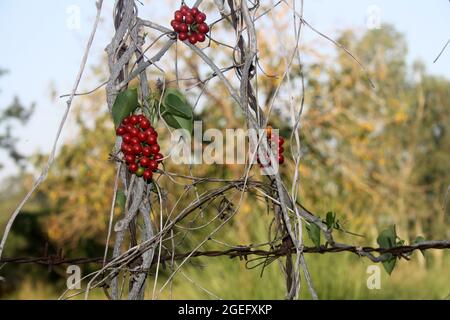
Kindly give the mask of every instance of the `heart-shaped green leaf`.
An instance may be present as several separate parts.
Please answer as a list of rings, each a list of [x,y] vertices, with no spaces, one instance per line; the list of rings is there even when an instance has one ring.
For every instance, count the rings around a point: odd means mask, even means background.
[[[112,114],[114,123],[116,128],[118,127],[125,118],[135,111],[138,106],[138,96],[137,89],[128,89],[118,94],[112,108]]]
[[[381,248],[390,248],[395,247],[397,238],[395,225],[391,225],[388,229],[382,231],[379,235],[377,239],[377,242]]]
[[[187,101],[183,94],[178,90],[173,88],[166,89],[163,101],[163,104],[166,109],[166,111],[174,116],[181,117],[186,119],[190,119],[193,117],[192,108]]]
[[[188,119],[174,115],[169,112],[162,106],[161,107],[161,113],[163,118],[169,126],[175,129],[184,129],[188,131],[190,133],[192,133],[193,127],[193,118]]]
[[[320,229],[316,224],[312,223],[308,224],[310,225],[306,225],[306,227],[308,234],[309,237],[316,247],[320,247]]]
[[[390,276],[396,264],[396,257],[389,253],[387,253],[381,256],[386,258],[386,260],[382,262],[385,269]]]

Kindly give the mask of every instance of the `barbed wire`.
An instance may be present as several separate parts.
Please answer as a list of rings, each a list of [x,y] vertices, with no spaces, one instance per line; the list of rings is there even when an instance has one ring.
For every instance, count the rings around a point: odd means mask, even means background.
[[[351,246],[346,246],[330,247],[326,246],[314,247],[303,247],[302,253],[321,254],[350,252],[359,256],[370,253],[377,253],[381,255],[388,253],[396,257],[407,258],[408,255],[418,250],[423,251],[435,249],[450,249],[450,240],[442,241],[424,241],[417,244],[400,246],[391,248]],[[186,253],[180,253],[173,255],[162,255],[159,259],[161,263],[172,260],[181,260],[190,255],[190,257],[221,257],[225,256],[247,260],[249,256],[270,257],[278,258],[295,253],[295,247],[291,245],[287,247],[280,246],[277,250],[267,250],[255,249],[250,246],[239,246],[226,250],[199,251]],[[37,264],[50,266],[71,265],[102,264],[104,261],[104,257],[99,257],[67,258],[61,255],[49,255],[40,257],[19,257],[13,258],[5,257],[0,260],[0,264]],[[155,265],[157,261],[154,260],[151,265]]]

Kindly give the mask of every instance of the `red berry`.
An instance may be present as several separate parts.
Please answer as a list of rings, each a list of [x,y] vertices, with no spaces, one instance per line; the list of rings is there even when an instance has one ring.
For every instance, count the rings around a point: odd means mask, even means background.
[[[174,17],[177,22],[183,22],[183,19],[184,17],[181,11],[177,10],[176,12],[175,10]]]
[[[139,144],[134,144],[132,147],[132,152],[137,155],[141,153],[142,153],[143,149],[141,145]]]
[[[147,157],[143,157],[140,161],[140,165],[143,167],[149,167],[150,161],[152,161],[148,158]]]
[[[131,121],[130,117],[126,117],[122,122],[122,125],[126,126],[127,125],[132,123],[129,121]]]
[[[285,150],[284,149],[282,146],[279,146],[278,149],[278,154],[281,155],[283,154]]]
[[[141,119],[139,124],[141,129],[144,130],[148,130],[146,129],[150,128],[151,124],[149,120],[144,117],[145,118]]]
[[[283,164],[285,161],[285,159],[283,155],[279,154],[278,156],[278,160],[279,164]]]
[[[199,33],[201,33],[205,34],[209,32],[209,26],[205,23],[201,23],[198,25],[198,29]]]
[[[141,167],[139,167],[139,168],[136,172],[136,176],[141,177],[142,177],[145,171],[145,169]]]
[[[133,127],[129,132],[130,133],[132,137],[136,137],[137,138],[140,132],[140,130],[136,128]]]
[[[124,134],[122,138],[124,143],[129,144],[131,143],[132,136],[128,133]]]
[[[138,137],[139,141],[144,142],[148,137],[149,136],[145,133],[147,132],[139,132]]]
[[[153,144],[155,145],[150,146],[152,154],[157,155],[160,151],[160,146],[157,144]]]
[[[128,131],[124,128],[126,127],[121,126],[117,128],[116,131],[116,135],[118,136],[122,136]]]
[[[187,15],[186,13],[185,20],[186,24],[190,24],[189,25],[194,23],[196,20],[192,14],[188,13]]]
[[[135,156],[131,154],[127,154],[125,157],[125,159],[126,163],[130,164],[135,163],[136,159],[136,157]]]
[[[177,20],[172,20],[170,24],[171,24],[172,28],[176,31],[180,23],[181,22],[175,21]]]
[[[133,130],[134,126],[130,124],[126,124],[128,125],[125,125],[125,127],[128,133],[132,132],[130,131]]]
[[[125,153],[129,153],[127,151],[127,149],[130,145],[126,143],[122,143],[121,147],[121,151]]]
[[[206,19],[206,15],[204,13],[200,12],[196,15],[195,20],[196,22],[200,24],[201,23],[203,23]]]
[[[155,145],[157,142],[157,137],[153,134],[149,136],[146,140],[147,144],[151,145]]]
[[[189,28],[188,29],[188,25],[185,23],[181,23],[179,26],[178,31],[181,33],[187,33]]]
[[[187,5],[183,5],[182,7],[181,5],[180,12],[184,15],[186,15],[190,10],[188,6]]]
[[[132,117],[131,115],[130,121],[132,125],[135,125],[139,123],[139,117],[137,115],[133,115]]]
[[[131,145],[133,145],[140,144],[140,140],[136,137],[132,137],[131,140]]]
[[[152,152],[150,147],[148,146],[147,146],[143,148],[143,152],[142,152],[144,156],[149,157],[152,155]]]
[[[197,33],[193,32],[195,33],[191,33],[189,36],[189,42],[194,45],[195,44],[197,43]]]
[[[151,171],[155,172],[158,168],[158,162],[154,160],[150,160],[148,167]]]
[[[283,146],[285,142],[284,138],[280,137],[278,139],[278,144],[279,146]]]
[[[153,176],[153,172],[150,170],[145,170],[144,175],[143,173],[143,178],[148,181],[149,180],[151,180]]]
[[[147,118],[142,114],[141,114],[139,115],[138,116],[139,122],[140,122],[145,119]]]
[[[157,137],[158,139],[158,134],[153,128],[153,133],[150,135],[153,135]]]
[[[197,41],[200,42],[204,42],[206,38],[204,34],[202,33],[197,33],[196,38],[197,36]]]
[[[130,172],[135,173],[138,171],[139,167],[136,163],[131,163],[133,164],[130,164],[128,168],[129,168]]]
[[[195,16],[200,12],[198,8],[197,7],[193,7],[190,11],[190,13],[194,16]]]
[[[184,32],[182,32],[178,34],[178,37],[180,41],[184,41],[188,39],[188,34]]]
[[[154,160],[158,162],[162,162],[164,158],[164,157],[165,156],[160,153],[159,153],[154,156]]]

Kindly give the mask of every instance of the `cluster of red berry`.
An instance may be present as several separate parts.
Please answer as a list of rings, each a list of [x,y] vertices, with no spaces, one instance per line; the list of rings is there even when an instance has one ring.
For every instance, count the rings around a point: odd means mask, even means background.
[[[122,141],[121,150],[124,155],[124,159],[130,172],[137,175],[138,177],[142,177],[147,181],[151,180],[153,176],[153,173],[157,171],[159,165],[162,161],[164,157],[160,152],[160,147],[158,143],[158,134],[152,126],[150,121],[143,115],[133,115],[124,119],[116,131],[117,136],[122,136]]]
[[[270,126],[266,129],[266,134],[268,146],[270,148],[272,148],[272,143],[278,139],[278,149],[276,155],[278,159],[278,163],[281,165],[284,164],[285,160],[283,153],[285,151],[283,146],[284,146],[285,141],[283,137],[274,135]],[[265,167],[266,165],[263,165],[260,160],[258,155],[257,157],[257,161],[260,166],[261,167]],[[270,158],[269,160],[265,160],[269,162],[268,163],[267,165],[270,166]]]
[[[186,5],[182,5],[180,9],[174,12],[174,19],[170,22],[173,29],[178,35],[178,39],[182,41],[189,40],[190,44],[195,44],[198,42],[204,42],[206,38],[205,34],[206,35],[209,31],[209,26],[205,22],[206,18],[206,14],[202,12],[196,7],[190,8]]]

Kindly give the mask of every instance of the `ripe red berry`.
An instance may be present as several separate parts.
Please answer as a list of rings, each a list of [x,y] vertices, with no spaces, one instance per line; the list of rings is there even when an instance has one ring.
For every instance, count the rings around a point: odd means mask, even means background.
[[[147,144],[151,145],[155,145],[157,142],[157,137],[153,134],[149,136],[146,140]]]
[[[165,156],[160,153],[159,153],[154,156],[154,160],[158,162],[162,162],[164,158],[164,157]]]
[[[284,149],[282,146],[279,146],[278,149],[278,154],[281,155],[283,154],[285,150]]]
[[[285,161],[285,159],[283,155],[279,154],[278,156],[278,160],[279,164],[283,164]]]
[[[142,152],[145,157],[150,157],[152,154],[151,148],[148,146],[147,146],[143,148],[143,152]]]
[[[153,127],[151,127],[145,131],[149,136],[155,133],[155,131]]]
[[[150,146],[152,154],[157,155],[160,151],[160,146],[157,144],[153,144],[155,145]]]
[[[176,12],[175,10],[174,17],[175,19],[173,20],[176,20],[178,22],[183,22],[183,19],[184,17],[181,11],[177,10]]]
[[[197,7],[193,7],[190,11],[190,13],[194,16],[195,16],[200,12],[198,8]]]
[[[133,115],[132,117],[131,115],[130,121],[132,125],[135,125],[139,123],[139,117],[137,115]]]
[[[148,158],[147,157],[143,157],[140,161],[140,165],[143,167],[149,167],[150,161],[152,161]]]
[[[206,19],[206,15],[204,13],[200,12],[195,16],[195,21],[200,24],[201,23],[203,23]]]
[[[133,164],[130,164],[128,168],[129,168],[130,172],[135,173],[138,171],[139,167],[136,163],[131,163]]]
[[[140,143],[140,140],[136,137],[132,137],[131,140],[131,145],[135,145]]]
[[[145,171],[145,169],[141,167],[139,167],[139,168],[136,172],[136,176],[141,177],[142,177]]]
[[[197,41],[200,42],[204,42],[206,39],[205,35],[202,33],[197,33],[196,38],[197,36]]]
[[[155,172],[158,168],[158,162],[154,160],[150,160],[148,167],[151,171]]]
[[[125,127],[121,126],[117,128],[116,131],[116,135],[119,136],[124,136],[122,135],[126,134],[127,131]]]
[[[209,26],[205,23],[200,23],[198,26],[198,31],[201,33],[205,34],[209,32]]]
[[[126,117],[122,122],[122,125],[126,126],[127,125],[132,123],[129,121],[131,121],[130,117]]]
[[[178,31],[181,33],[187,33],[189,28],[188,29],[188,25],[185,23],[181,23],[179,26]]]
[[[184,15],[186,15],[190,10],[188,6],[187,5],[183,5],[182,7],[181,5],[180,12]]]
[[[132,136],[128,133],[124,134],[122,138],[124,143],[129,144],[131,143]]]
[[[121,149],[124,153],[125,152],[128,145],[128,144],[123,142],[121,145]]]
[[[197,34],[194,32],[190,34],[189,37],[189,42],[194,45],[195,44],[197,43]]]
[[[127,154],[125,157],[125,160],[127,164],[130,164],[135,163],[136,159],[136,157],[135,156],[131,154]]]
[[[140,126],[142,130],[146,130],[150,128],[151,124],[149,120],[144,117],[144,118],[140,120]]]
[[[283,146],[285,142],[284,138],[280,137],[278,139],[278,144],[279,146]]]
[[[172,28],[176,31],[180,23],[181,22],[175,21],[177,20],[172,20],[171,23]]]
[[[140,114],[139,116],[138,114],[139,122],[140,122],[145,119],[147,118],[142,114]]]
[[[189,25],[194,23],[196,20],[192,14],[191,13],[187,13],[185,16],[185,20],[186,24],[190,24]]]
[[[138,137],[139,141],[143,142],[146,141],[147,137],[148,139],[148,134],[147,136],[146,132],[139,132]]]
[[[180,41],[184,41],[188,39],[188,34],[184,32],[180,32],[178,35],[178,37]]]
[[[151,180],[153,176],[153,172],[150,170],[145,170],[144,175],[143,173],[143,178],[147,181]]]
[[[132,147],[132,152],[137,155],[141,153],[142,153],[143,149],[141,145],[139,144],[134,144]]]
[[[132,137],[136,137],[137,138],[139,134],[140,130],[136,128],[133,127],[129,132],[130,133]]]
[[[130,124],[125,125],[125,127],[128,133],[130,133],[134,128],[134,126]]]

